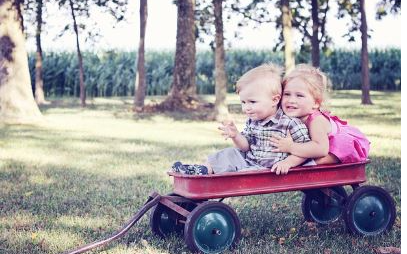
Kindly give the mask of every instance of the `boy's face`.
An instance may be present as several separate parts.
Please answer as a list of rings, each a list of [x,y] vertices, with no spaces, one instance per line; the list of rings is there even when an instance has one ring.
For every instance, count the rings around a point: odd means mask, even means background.
[[[269,119],[275,115],[280,98],[280,95],[272,95],[270,91],[266,91],[262,85],[256,84],[249,84],[241,89],[239,93],[240,98],[242,105],[242,111],[252,120],[264,120]]]

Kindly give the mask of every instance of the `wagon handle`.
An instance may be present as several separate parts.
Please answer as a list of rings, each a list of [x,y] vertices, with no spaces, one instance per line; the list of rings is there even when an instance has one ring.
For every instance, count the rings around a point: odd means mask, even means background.
[[[95,242],[84,245],[74,250],[68,251],[69,252],[64,252],[64,254],[76,254],[83,253],[90,250],[104,245],[122,236],[151,208],[158,204],[162,196],[155,192],[153,192],[149,197],[145,204],[140,209],[123,227],[114,233],[110,236],[102,240],[96,241]]]

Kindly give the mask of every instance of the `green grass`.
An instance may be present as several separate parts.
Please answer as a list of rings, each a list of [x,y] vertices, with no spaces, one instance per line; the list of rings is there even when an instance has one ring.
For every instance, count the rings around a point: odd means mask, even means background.
[[[208,154],[232,144],[221,138],[217,130],[217,123],[196,120],[196,116],[175,113],[134,115],[131,111],[131,98],[112,98],[108,99],[94,99],[88,109],[82,109],[71,99],[60,99],[41,109],[47,121],[41,126],[0,126],[0,253],[16,254],[27,253],[60,253],[68,249],[103,238],[121,227],[145,201],[148,195],[154,190],[162,194],[171,192],[172,180],[165,172],[176,159],[185,162],[202,162]],[[383,186],[396,199],[397,217],[395,225],[389,233],[375,237],[354,237],[346,232],[343,221],[338,221],[324,228],[303,222],[300,205],[301,193],[294,192],[231,198],[224,201],[236,210],[242,223],[243,237],[235,253],[374,253],[376,248],[389,246],[400,247],[401,221],[401,169],[400,93],[372,92],[372,99],[375,104],[371,106],[360,106],[360,91],[340,91],[332,96],[331,110],[365,132],[372,142],[371,162],[367,167],[368,184]],[[189,253],[180,236],[162,240],[152,235],[148,225],[148,216],[144,216],[128,235],[93,253]],[[229,95],[228,101],[240,128],[244,122],[244,116],[239,113],[239,102],[236,95]],[[210,101],[214,98],[209,96],[204,98]]]

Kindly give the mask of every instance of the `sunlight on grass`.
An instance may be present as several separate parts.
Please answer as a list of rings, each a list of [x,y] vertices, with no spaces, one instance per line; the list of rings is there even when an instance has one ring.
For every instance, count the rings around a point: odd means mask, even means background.
[[[21,148],[12,148],[3,153],[4,158],[17,161],[23,161],[29,164],[38,165],[45,165],[51,163],[56,163],[54,164],[60,163],[62,164],[66,158],[65,156],[56,152],[54,153],[51,152],[44,154],[44,151],[39,151],[36,149],[30,148],[28,147],[23,149],[25,153],[21,153]]]
[[[48,185],[54,183],[54,180],[47,176],[43,174],[39,175],[35,175],[28,178],[28,180],[31,184],[38,185]]]
[[[385,138],[376,138],[372,137],[374,138],[370,138],[371,144],[372,147],[370,152],[370,156],[381,156],[400,159],[401,157],[401,144],[400,140],[394,140],[393,143],[389,143]]]
[[[75,243],[79,242],[83,242],[79,235],[72,234],[68,231],[64,230],[40,230],[35,232],[34,232],[28,236],[29,239],[25,236],[27,240],[31,240],[35,244],[40,246],[44,250],[51,250],[54,252],[56,249],[58,252],[63,251],[69,246]]]
[[[128,248],[121,246],[117,246],[105,251],[101,251],[100,254],[169,254],[170,252],[163,251],[147,245],[145,246],[141,246],[141,248],[135,247],[137,246],[132,246],[129,248]]]
[[[23,230],[28,229],[35,223],[35,219],[32,215],[25,212],[20,212],[18,213],[10,214],[6,216],[2,215],[0,218],[0,228],[13,228],[17,230]]]
[[[62,216],[55,220],[55,223],[61,226],[66,227],[76,227],[94,229],[101,227],[99,228],[104,228],[111,224],[111,222],[109,218],[105,218],[97,217],[98,218],[92,217],[80,217],[66,216]]]

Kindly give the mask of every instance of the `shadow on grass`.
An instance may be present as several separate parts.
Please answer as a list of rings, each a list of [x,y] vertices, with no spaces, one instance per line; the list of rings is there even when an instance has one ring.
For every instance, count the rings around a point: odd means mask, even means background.
[[[386,189],[393,197],[398,204],[400,203],[401,199],[401,159],[399,158],[379,156],[370,156],[371,163],[367,165],[366,170],[367,181],[366,184],[380,186]]]
[[[71,114],[76,111],[80,112],[85,110],[89,112],[94,111],[101,111],[110,112],[115,118],[120,119],[146,120],[150,120],[156,116],[160,116],[172,119],[172,120],[185,122],[198,121],[214,121],[212,120],[207,120],[213,111],[212,107],[204,108],[200,107],[200,110],[182,111],[173,111],[151,112],[134,112],[132,103],[128,103],[128,99],[122,98],[124,99],[116,98],[117,103],[95,102],[88,102],[88,105],[84,108],[81,107],[79,101],[66,98],[68,99],[62,99],[52,100],[49,105],[41,105],[40,108],[41,112],[47,114],[48,111],[58,109],[58,114]],[[238,113],[241,113],[241,109]]]
[[[53,152],[57,152],[64,156],[71,156],[73,164],[79,160],[86,160],[87,157],[96,156],[104,157],[100,163],[108,163],[118,158],[124,158],[124,162],[134,163],[145,162],[151,165],[151,162],[157,161],[157,158],[167,159],[172,162],[182,159],[206,156],[202,151],[206,151],[215,149],[218,150],[224,148],[224,145],[214,144],[199,145],[193,142],[189,144],[181,143],[172,143],[148,140],[140,138],[114,137],[110,137],[94,135],[80,135],[75,131],[57,131],[45,129],[27,128],[4,128],[0,133],[0,135],[6,137],[14,142],[20,143],[30,141],[30,146],[39,151],[49,151],[51,157]],[[168,169],[172,165],[167,165]],[[122,148],[127,146],[131,148]],[[179,155],[180,157],[173,157]]]
[[[209,108],[204,110],[200,110],[184,112],[178,111],[150,112],[140,112],[142,113],[133,112],[132,107],[131,98],[122,97],[108,99],[98,98],[95,100],[89,100],[86,108],[81,107],[78,99],[64,98],[52,100],[50,105],[41,105],[41,111],[46,114],[48,110],[59,109],[58,114],[70,114],[74,111],[82,112],[83,111],[101,111],[110,112],[116,119],[150,120],[154,117],[159,116],[166,117],[178,121],[188,122],[195,121],[206,121],[214,109]],[[373,118],[380,122],[385,122],[389,121],[392,124],[400,124],[400,116],[394,116],[394,112],[399,111],[399,102],[395,104],[391,102],[400,100],[400,92],[372,92],[371,96],[372,100],[384,105],[360,105],[354,101],[361,99],[360,91],[346,91],[334,91],[333,96],[337,102],[343,102],[339,105],[335,106],[331,109],[334,115],[342,112],[339,116],[345,120],[349,118],[364,119]],[[233,114],[243,114],[240,103],[228,103],[229,112]],[[356,105],[361,108],[354,111]],[[346,113],[349,108],[352,112]],[[162,96],[159,100],[166,98]],[[387,109],[383,111],[383,106]],[[376,111],[381,108],[380,112]],[[367,111],[361,113],[360,111]]]

